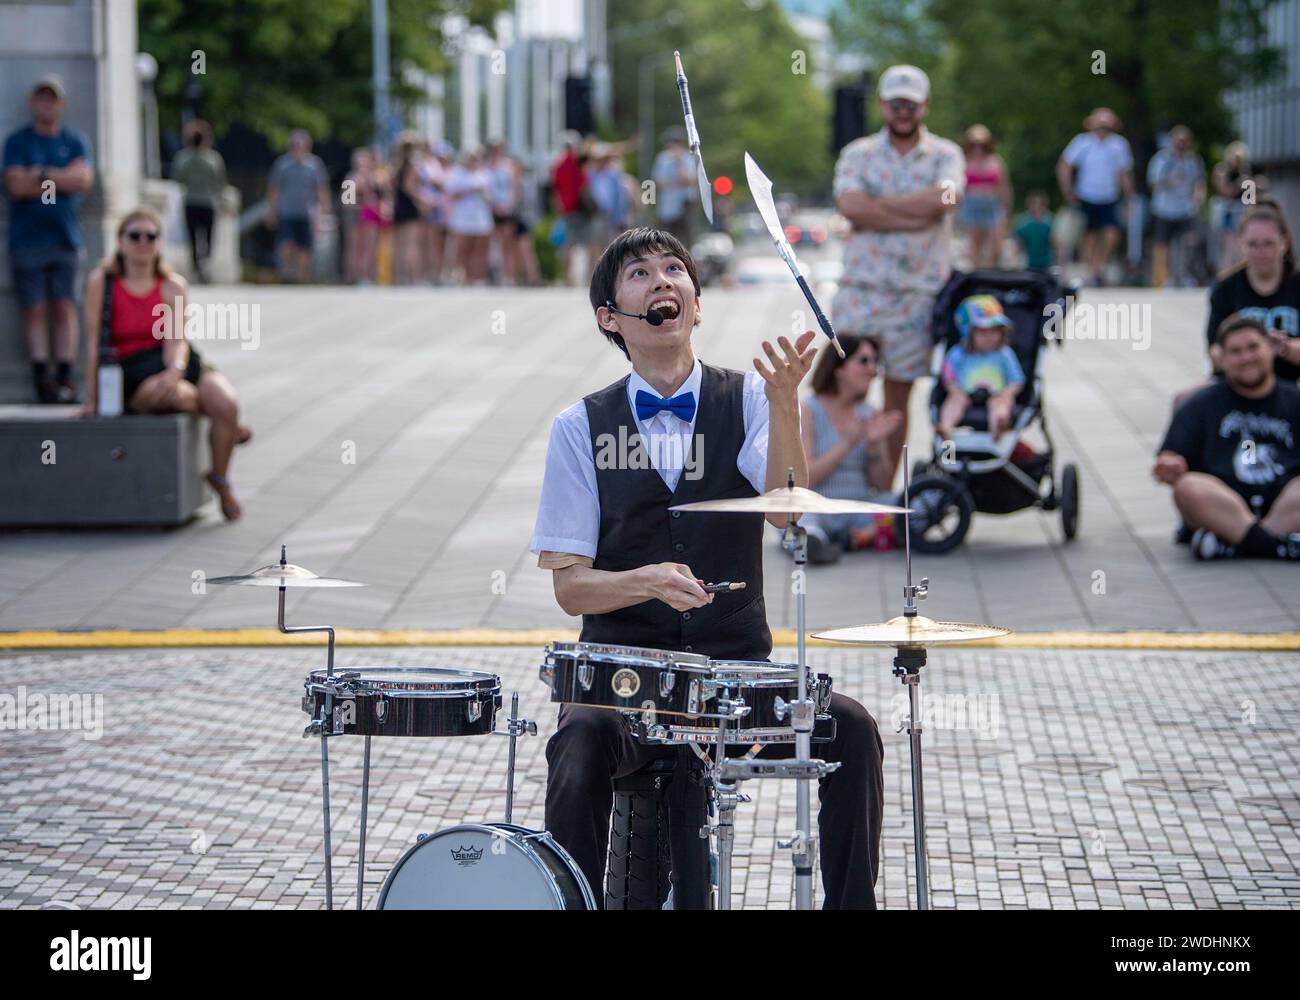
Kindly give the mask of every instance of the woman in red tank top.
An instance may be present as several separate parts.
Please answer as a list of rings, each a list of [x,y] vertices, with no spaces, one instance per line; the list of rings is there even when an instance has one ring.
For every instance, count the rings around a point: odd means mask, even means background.
[[[130,211],[117,228],[118,250],[98,265],[88,276],[86,291],[87,362],[84,416],[96,415],[100,340],[103,336],[105,285],[111,285],[111,315],[107,338],[108,346],[122,367],[126,408],[128,413],[196,413],[209,417],[212,467],[206,478],[217,494],[224,518],[235,521],[242,511],[227,477],[233,448],[251,438],[251,430],[239,423],[238,401],[230,381],[202,361],[183,336],[187,283],[161,260],[161,217],[149,207]]]

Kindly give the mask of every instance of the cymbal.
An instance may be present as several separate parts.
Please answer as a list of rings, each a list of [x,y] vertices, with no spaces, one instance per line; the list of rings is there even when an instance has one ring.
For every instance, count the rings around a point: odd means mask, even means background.
[[[829,514],[870,513],[881,514],[902,514],[908,512],[908,508],[866,501],[828,498],[808,488],[784,486],[774,489],[758,496],[709,500],[673,506],[669,510],[720,512],[757,513],[806,513]]]
[[[250,586],[314,588],[359,587],[367,584],[338,578],[322,577],[297,565],[277,563],[260,568],[246,575],[223,576],[209,579],[209,584]]]
[[[814,638],[835,642],[880,646],[927,646],[994,638],[1010,634],[1010,629],[989,625],[939,621],[922,616],[898,616],[886,622],[848,627],[813,633]]]

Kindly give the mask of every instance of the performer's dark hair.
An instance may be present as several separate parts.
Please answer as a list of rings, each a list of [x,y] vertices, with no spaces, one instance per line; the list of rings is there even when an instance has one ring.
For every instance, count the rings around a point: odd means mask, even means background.
[[[1232,314],[1222,321],[1216,331],[1215,342],[1218,346],[1223,346],[1230,335],[1242,329],[1255,329],[1261,336],[1268,337],[1268,330],[1264,323],[1255,317],[1240,311]]]
[[[696,265],[689,251],[677,237],[666,231],[649,227],[640,227],[624,231],[608,245],[595,267],[591,278],[589,296],[593,311],[616,301],[616,293],[619,277],[624,266],[630,260],[652,254],[671,254],[681,260],[691,278],[696,296],[700,295],[701,287]],[[630,358],[623,337],[618,333],[606,330],[598,324],[598,328],[608,341]]]

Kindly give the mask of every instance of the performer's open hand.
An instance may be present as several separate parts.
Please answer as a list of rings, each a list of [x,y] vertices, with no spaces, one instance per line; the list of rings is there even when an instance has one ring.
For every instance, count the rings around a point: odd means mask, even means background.
[[[798,340],[793,344],[784,336],[777,338],[782,352],[780,356],[769,341],[763,341],[761,346],[771,365],[770,369],[758,358],[753,359],[754,367],[767,384],[765,390],[769,402],[796,402],[799,385],[810,368],[817,349],[808,347],[817,334],[809,329],[799,336]]]
[[[703,590],[688,565],[675,563],[660,563],[644,567],[648,583],[654,596],[677,611],[682,612],[712,603],[715,595],[707,593]]]

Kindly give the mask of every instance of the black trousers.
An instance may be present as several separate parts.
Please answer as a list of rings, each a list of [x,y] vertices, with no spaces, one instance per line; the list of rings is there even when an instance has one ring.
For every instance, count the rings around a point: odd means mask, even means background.
[[[186,224],[191,246],[192,258],[197,269],[201,270],[210,255],[214,220],[214,209],[209,206],[186,204],[184,209]]]
[[[632,774],[655,758],[691,751],[685,747],[640,745],[619,711],[565,704],[560,707],[558,728],[547,744],[548,779],[545,808],[546,828],[571,855],[586,876],[598,901],[603,905],[606,860],[613,795],[612,780]],[[874,886],[878,875],[883,811],[883,745],[875,719],[856,701],[835,692],[828,710],[837,721],[836,739],[814,746],[814,755],[829,762],[841,762],[841,767],[820,781],[818,815],[825,909],[876,909]],[[766,745],[760,758],[786,758],[794,756],[794,744]]]

